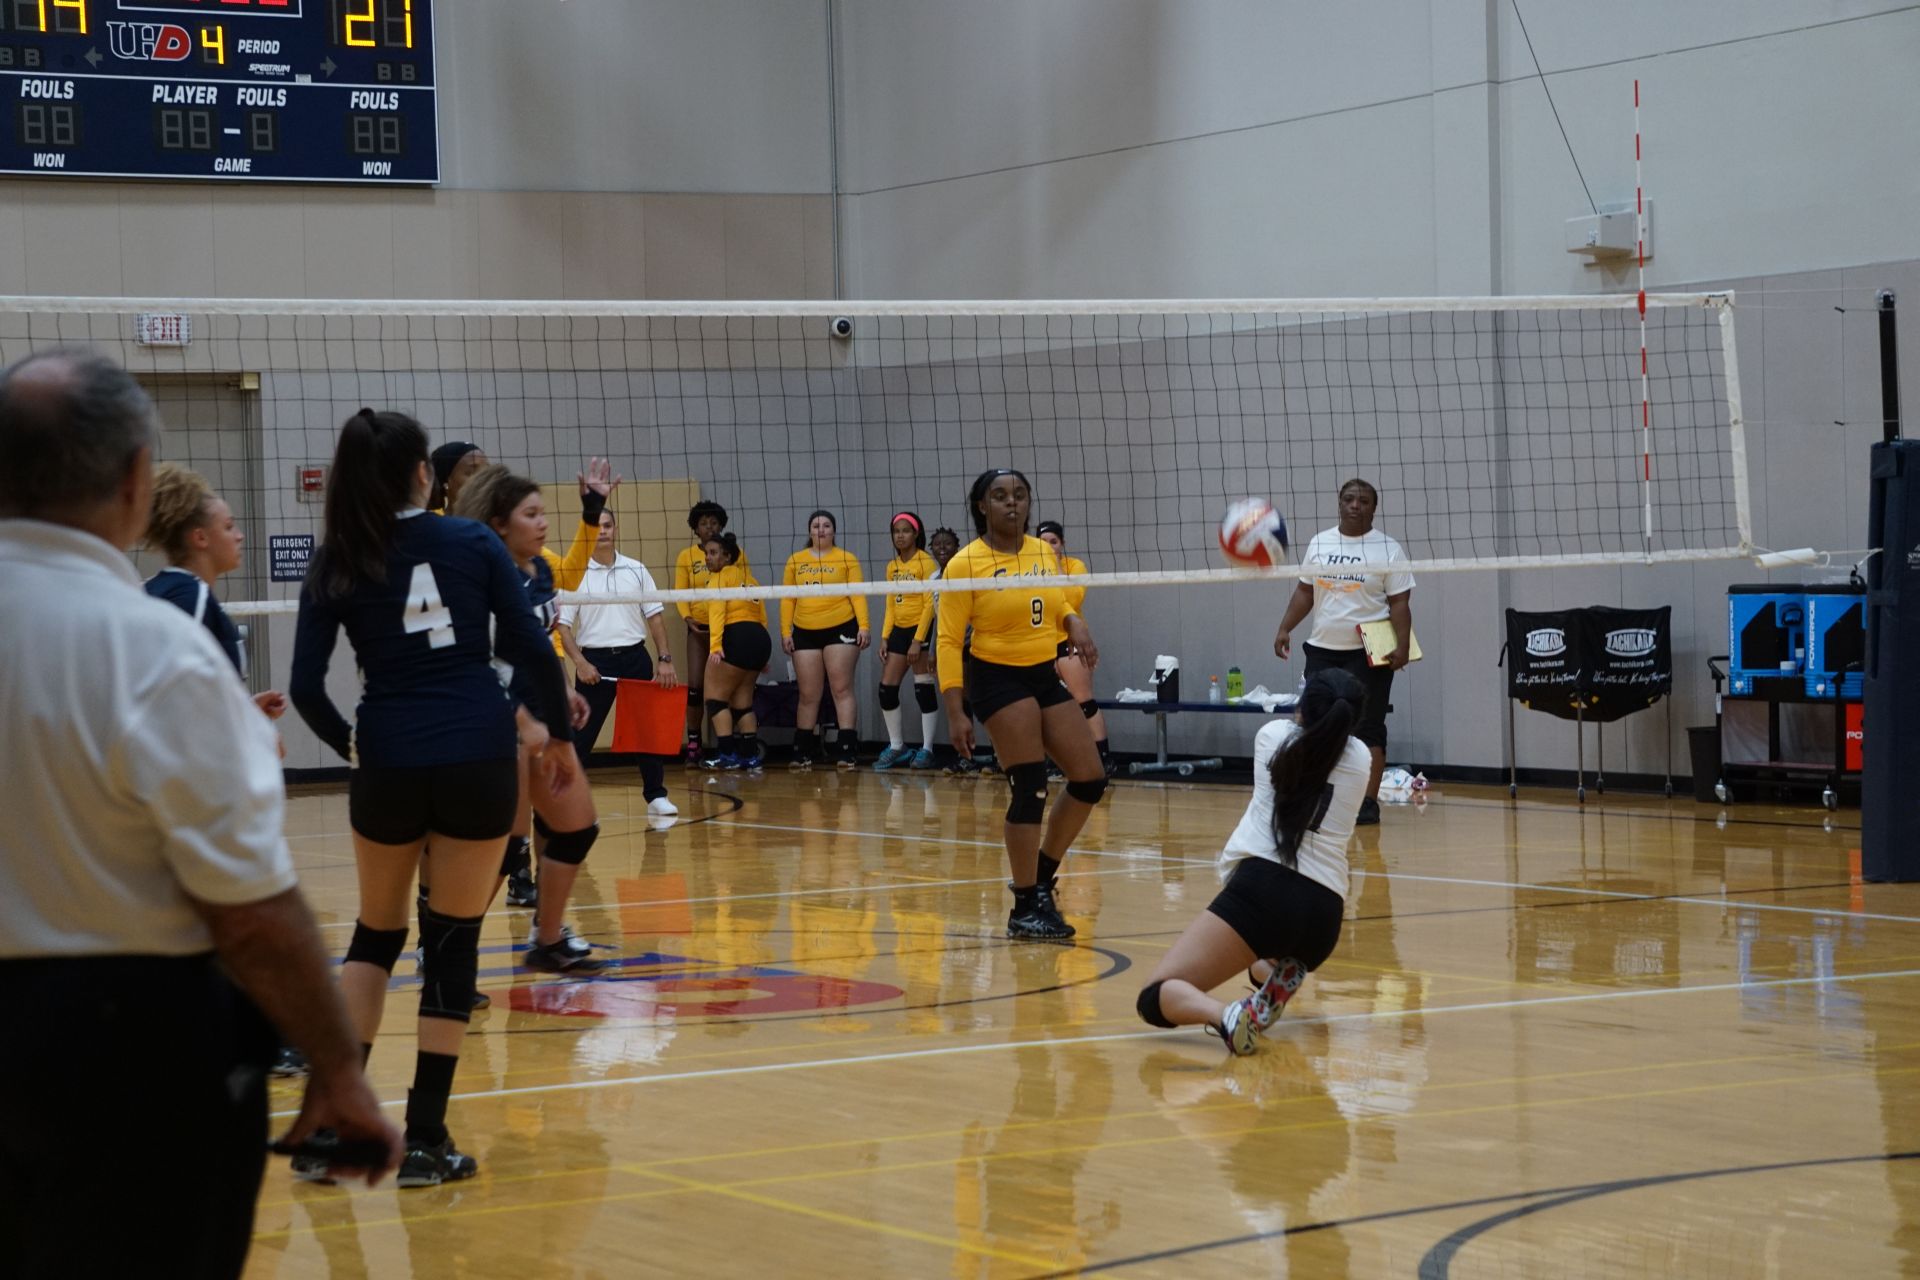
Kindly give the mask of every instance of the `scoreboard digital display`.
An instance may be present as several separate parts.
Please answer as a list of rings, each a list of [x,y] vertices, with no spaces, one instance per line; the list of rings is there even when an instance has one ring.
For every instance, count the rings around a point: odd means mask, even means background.
[[[0,119],[0,173],[95,177],[424,184],[439,181],[432,0],[0,0],[0,93],[8,109]]]

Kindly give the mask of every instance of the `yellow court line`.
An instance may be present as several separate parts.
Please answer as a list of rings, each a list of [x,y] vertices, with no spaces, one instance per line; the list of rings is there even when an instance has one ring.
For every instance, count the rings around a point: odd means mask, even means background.
[[[817,1208],[801,1205],[734,1187],[713,1184],[643,1168],[620,1165],[615,1167],[619,1171],[671,1182],[687,1190],[704,1192],[818,1219],[835,1225],[876,1232],[934,1246],[1044,1269],[1056,1269],[1058,1260],[1041,1258],[970,1244],[963,1241]]]
[[[609,1204],[691,1193],[734,1195],[760,1187],[910,1172],[959,1164],[1038,1159],[1182,1143],[1204,1144],[1232,1138],[1308,1131],[1366,1123],[1338,1115],[1330,1118],[1222,1130],[1202,1136],[1174,1134],[1010,1152],[987,1152],[833,1171],[810,1171],[728,1183],[704,1183],[670,1178],[643,1167],[609,1166],[613,1170],[686,1183],[672,1188],[530,1204],[465,1209],[442,1214],[309,1226],[310,1233],[361,1227],[403,1225],[429,1218],[442,1220],[590,1204]],[[1401,1123],[1456,1119],[1469,1116],[1611,1102],[1626,1102],[1724,1090],[1846,1080],[1864,1074],[1873,1080],[1920,1073],[1920,1066],[1868,1072],[1834,1072],[1739,1082],[1717,1081],[1701,1085],[1557,1099],[1529,1099],[1427,1112],[1413,1111],[1399,1118]],[[291,1227],[284,1231],[257,1233],[255,1239],[283,1238],[295,1234]],[[904,1231],[854,1219],[850,1223],[895,1232]],[[775,1201],[775,1206],[810,1214],[816,1212]]]

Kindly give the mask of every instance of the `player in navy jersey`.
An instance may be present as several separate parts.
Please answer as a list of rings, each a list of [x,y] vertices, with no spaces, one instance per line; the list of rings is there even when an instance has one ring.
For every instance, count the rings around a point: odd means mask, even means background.
[[[565,909],[580,866],[600,834],[589,788],[583,784],[555,792],[537,772],[527,778],[522,789],[514,835],[525,835],[537,820],[543,841],[539,854],[538,895],[533,936],[522,960],[529,968],[581,976],[598,972],[606,966],[563,926]],[[529,604],[544,632],[551,635],[558,622],[557,590],[550,563],[542,553],[549,526],[539,485],[498,464],[477,471],[463,487],[453,512],[494,530],[522,576]],[[522,702],[532,696],[526,673],[516,666],[509,676],[509,693]],[[583,696],[568,688],[574,728],[585,724],[590,711]]]
[[[324,539],[301,595],[291,686],[293,704],[316,734],[351,763],[350,817],[361,892],[360,911],[341,976],[343,992],[368,1052],[379,1028],[390,975],[407,939],[407,909],[417,861],[425,850],[435,866],[430,902],[422,915],[422,984],[415,1070],[406,1113],[406,1153],[397,1180],[402,1187],[430,1186],[474,1175],[477,1162],[456,1149],[445,1127],[446,1108],[475,990],[479,934],[517,806],[519,742],[532,741],[551,789],[563,791],[578,783],[563,673],[529,606],[521,577],[496,535],[474,522],[429,516],[423,508],[432,476],[424,431],[406,414],[362,410],[343,426],[327,486]],[[324,688],[328,662],[344,627],[362,673],[363,694],[352,723],[333,705]],[[490,664],[495,653],[525,674],[531,713],[516,729],[515,707]]]
[[[173,603],[207,628],[244,681],[247,673],[238,630],[212,591],[219,577],[240,568],[244,538],[228,506],[198,473],[173,463],[162,463],[154,467],[154,501],[147,534],[148,545],[166,556],[169,565],[145,583],[148,594]],[[272,719],[278,719],[288,707],[285,695],[275,690],[254,695],[255,704]]]

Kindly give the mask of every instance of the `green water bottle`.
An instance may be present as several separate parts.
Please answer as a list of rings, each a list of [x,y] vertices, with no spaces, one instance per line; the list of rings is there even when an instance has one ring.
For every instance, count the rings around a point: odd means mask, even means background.
[[[1226,683],[1226,697],[1229,702],[1237,702],[1243,698],[1245,691],[1244,677],[1240,668],[1234,666],[1229,668]]]

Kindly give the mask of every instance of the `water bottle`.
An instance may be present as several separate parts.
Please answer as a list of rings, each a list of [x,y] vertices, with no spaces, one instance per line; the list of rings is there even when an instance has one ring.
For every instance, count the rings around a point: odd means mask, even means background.
[[[1219,705],[1224,702],[1224,695],[1219,676],[1214,674],[1210,679],[1208,694],[1208,704]]]
[[[1244,677],[1240,668],[1233,666],[1228,670],[1225,688],[1227,702],[1239,702],[1244,697],[1245,691]]]

